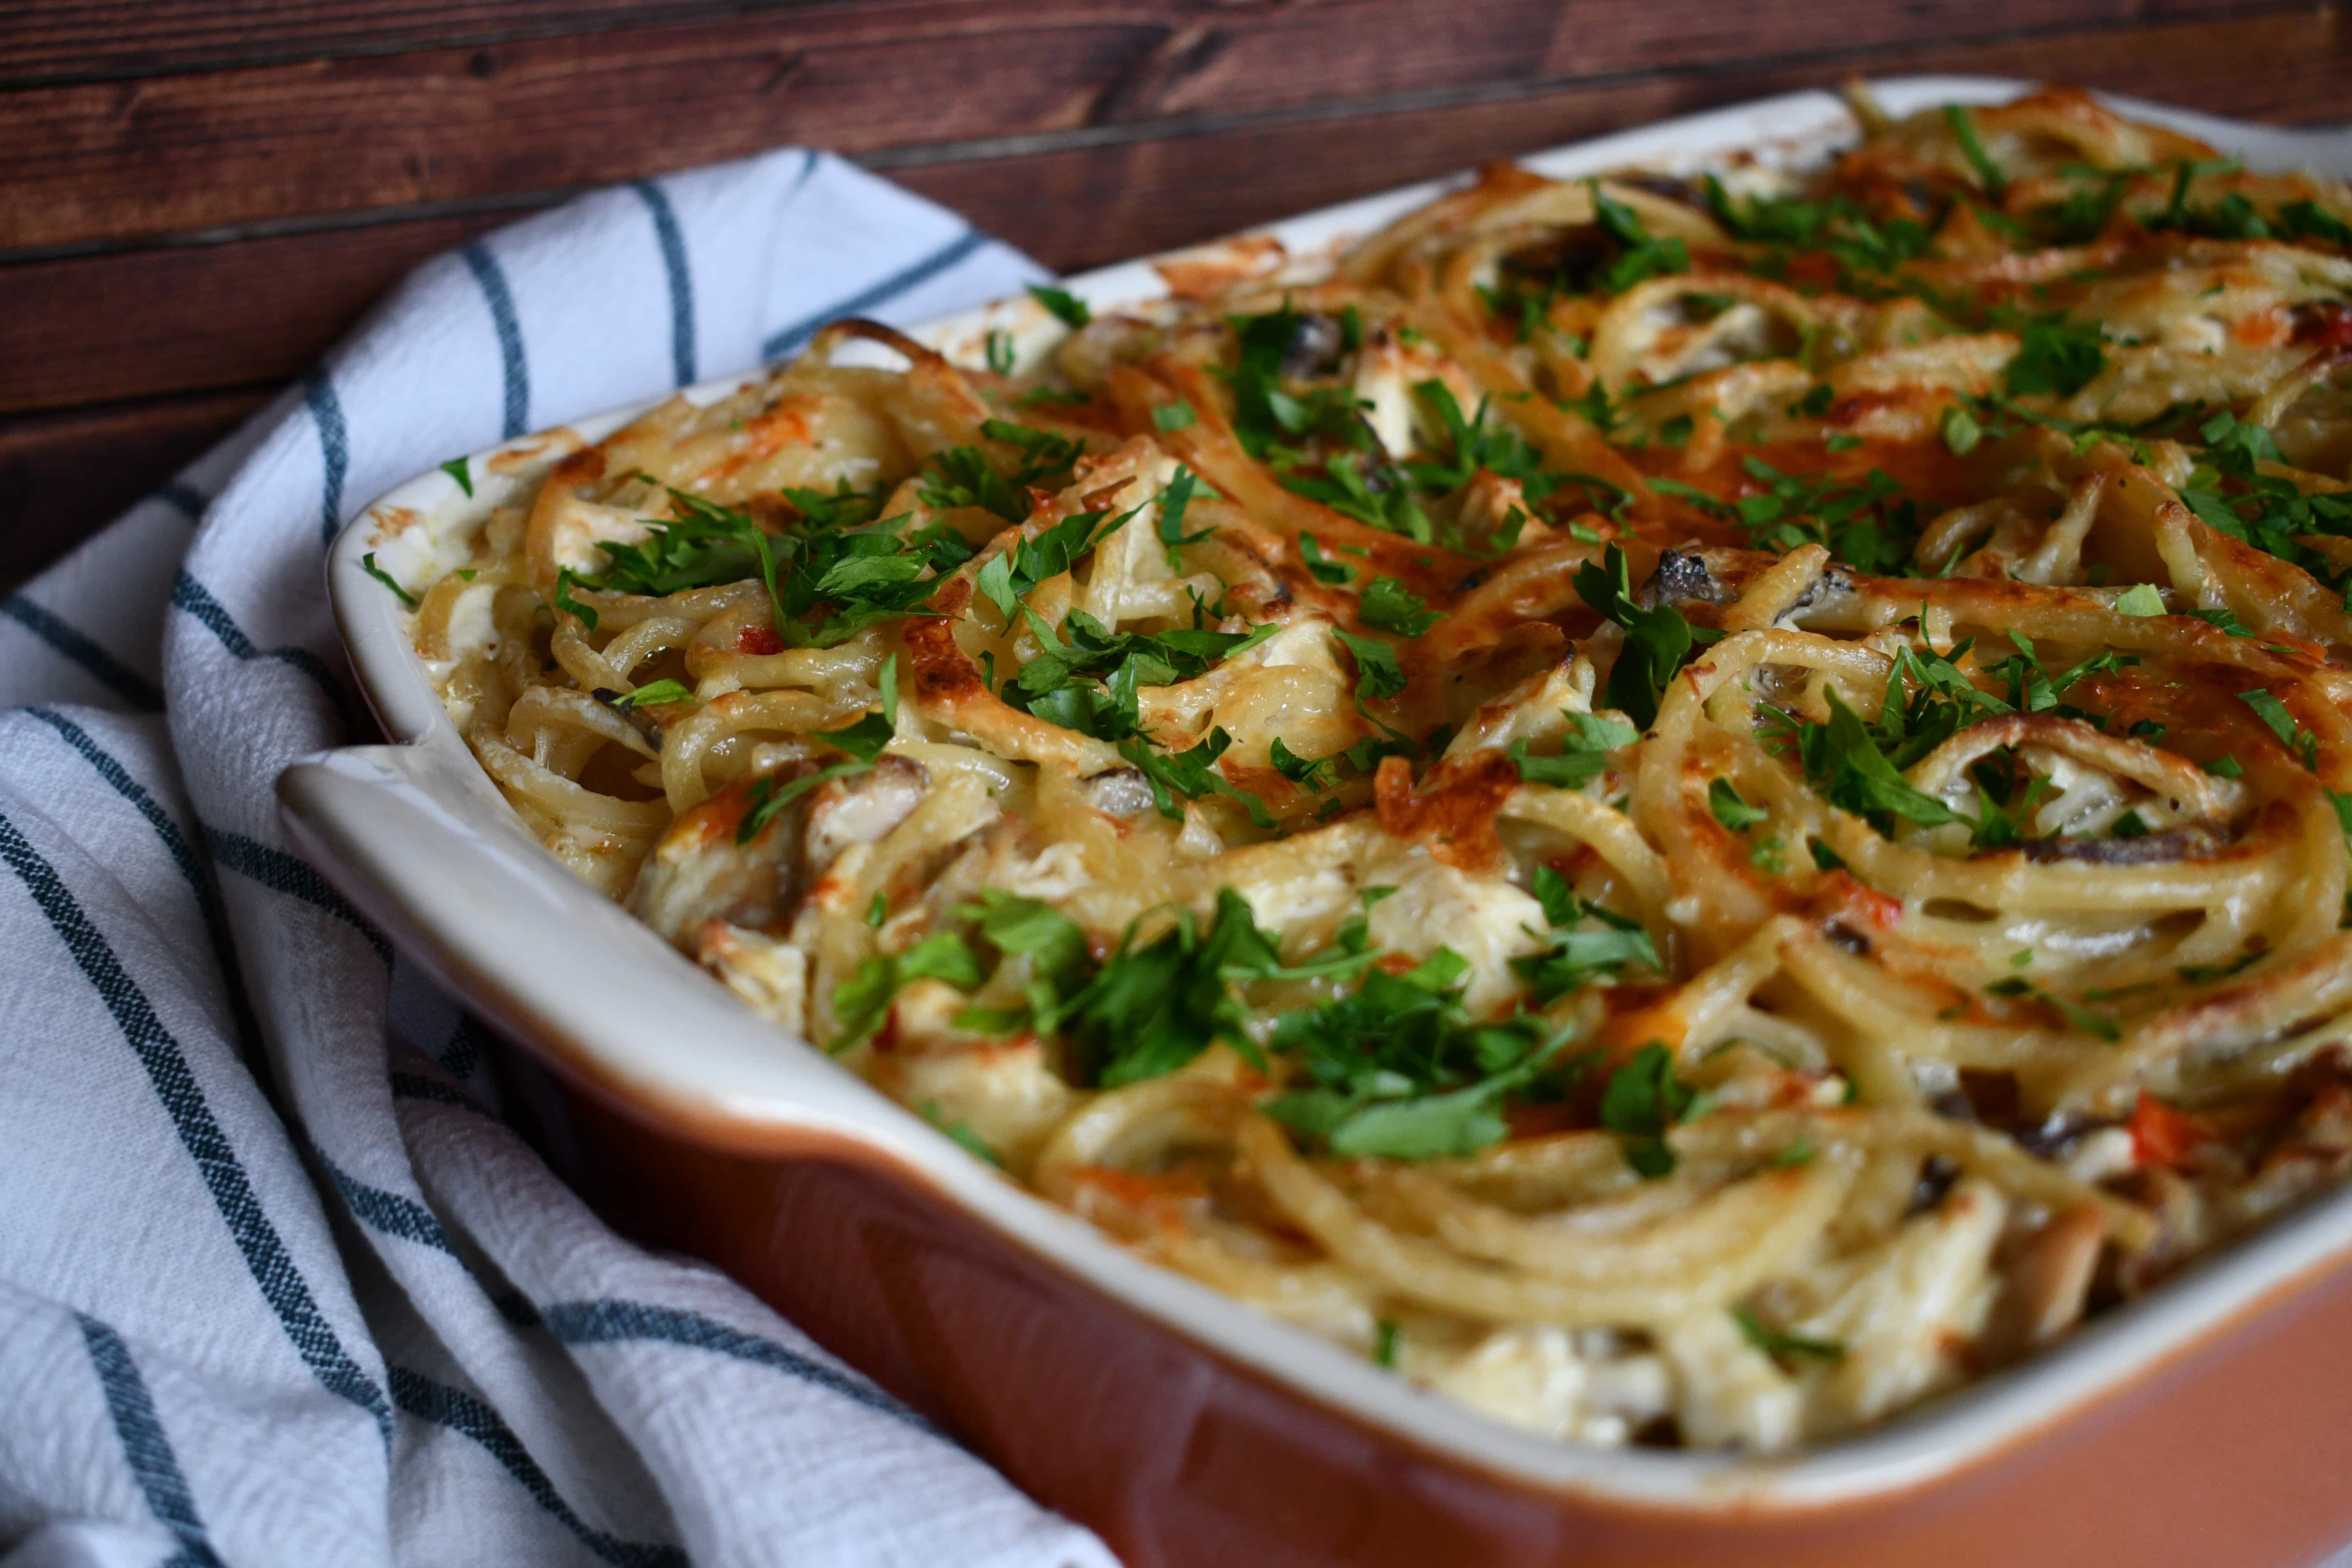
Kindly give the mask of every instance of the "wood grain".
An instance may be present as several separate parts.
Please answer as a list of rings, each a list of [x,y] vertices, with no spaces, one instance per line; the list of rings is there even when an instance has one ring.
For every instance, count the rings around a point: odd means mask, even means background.
[[[505,212],[449,216],[209,246],[173,247],[18,266],[0,271],[8,308],[0,310],[0,414],[103,402],[288,378],[298,373],[352,325],[367,305],[414,266],[516,216]]]
[[[1507,154],[1539,149],[1725,103],[1809,86],[1833,86],[1842,71],[1801,65],[1740,73],[1669,76],[1450,107],[1232,129],[1223,132],[892,170],[895,178],[964,213],[1060,270],[1073,270],[1184,243]],[[2285,123],[2341,119],[2352,105],[2352,54],[2344,26],[2333,13],[2168,25],[2117,36],[2097,31],[1989,45],[1893,52],[1855,65],[1877,75],[1953,73],[2051,78],[2241,118]]]
[[[813,0],[337,0],[331,5],[311,0],[19,0],[0,14],[0,84],[117,79],[291,60],[502,41],[520,37],[611,29],[655,23],[721,18],[764,10],[807,6]]]
[[[896,167],[893,174],[1064,271],[1175,245],[1474,163],[1766,92],[1831,82],[1836,71],[1794,65],[1759,73],[1662,76],[1469,104],[1232,127],[1223,132]],[[10,308],[0,311],[0,413],[166,394],[287,377],[309,363],[373,300],[416,263],[512,214],[452,216],[206,247],[163,248],[0,268]],[[2179,24],[2132,33],[2128,52],[2103,31],[2012,44],[1903,52],[1867,62],[1875,70],[2047,71],[2224,113],[2288,121],[2342,101],[2352,77],[2333,20],[2295,15],[2222,23]],[[1381,152],[1376,162],[1361,155],[1368,135]]]
[[[12,588],[155,489],[267,402],[270,389],[242,389],[188,398],[152,401],[127,407],[78,412],[0,423],[0,593]]]
[[[341,0],[328,5],[310,0],[20,0],[0,15],[0,85],[121,79],[436,47],[473,47],[523,38],[811,10],[822,0]],[[2119,0],[2053,6],[1973,4],[1969,0],[1920,0],[1902,6],[1848,6],[1837,18],[1841,35],[1855,46],[1979,33],[2026,25],[2095,20],[2131,22],[2262,8],[2261,0]],[[1791,16],[1830,9],[1774,3],[1704,6],[1667,3],[1593,15],[1584,6],[1556,30],[1572,38],[1631,27],[1665,52],[1650,63],[1736,56],[1773,41]],[[1279,29],[1305,19],[1276,0],[1110,0],[1097,8],[1103,16],[1149,20],[1178,34],[1193,28],[1222,32],[1261,13]],[[910,22],[940,19],[940,7],[897,4]],[[1004,10],[998,6],[961,7],[966,13]],[[862,0],[867,12],[893,6]]]
[[[1917,5],[1824,5],[1813,0],[1771,0],[1736,9],[1714,0],[1592,0],[1563,9],[1552,0],[1334,0],[1329,5],[1213,6],[1186,0],[886,0],[771,11],[733,18],[104,82],[21,88],[0,98],[0,249],[47,247],[373,208],[563,189],[732,156],[801,139],[855,152],[1089,132],[1155,132],[1162,121],[1372,104],[1402,95],[1522,93],[1608,73],[1847,53],[1895,40],[1936,40],[2130,20],[2140,0],[1925,0]]]

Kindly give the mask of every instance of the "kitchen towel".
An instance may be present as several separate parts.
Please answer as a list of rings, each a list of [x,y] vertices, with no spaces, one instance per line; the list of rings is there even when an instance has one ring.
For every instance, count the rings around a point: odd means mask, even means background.
[[[300,756],[366,736],[322,588],[325,543],[370,499],[455,455],[797,351],[822,322],[848,314],[908,323],[1012,291],[1043,271],[956,217],[828,154],[795,149],[593,194],[481,238],[420,268],[320,366],[213,453],[0,607],[0,1565],[753,1564],[1098,1568],[1110,1554],[709,1268],[648,1253],[607,1231],[504,1124],[474,1026],[288,849],[271,786]]]

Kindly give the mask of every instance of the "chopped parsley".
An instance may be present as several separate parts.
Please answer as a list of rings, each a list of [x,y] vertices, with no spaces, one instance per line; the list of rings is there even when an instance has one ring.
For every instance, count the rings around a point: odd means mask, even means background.
[[[1030,285],[1027,291],[1046,311],[1073,330],[1086,327],[1092,320],[1090,307],[1083,300],[1060,288],[1040,285]]]
[[[1302,560],[1314,579],[1328,585],[1344,585],[1353,581],[1357,574],[1356,569],[1342,563],[1333,561],[1325,555],[1319,542],[1313,533],[1301,530],[1297,537]]]
[[[1987,196],[1998,201],[2005,192],[2007,182],[2004,174],[1984,149],[1968,108],[1951,103],[1943,109],[1943,118]]]
[[[1560,753],[1550,756],[1531,755],[1526,740],[1513,742],[1507,753],[1516,764],[1522,781],[1564,788],[1580,788],[1606,770],[1609,752],[1637,742],[1640,733],[1633,726],[1595,714],[1563,711],[1570,727],[1562,738]]]
[[[1603,1090],[1599,1114],[1602,1126],[1624,1136],[1627,1163],[1645,1179],[1661,1178],[1672,1173],[1676,1160],[1664,1137],[1670,1127],[1706,1110],[1706,1096],[1675,1076],[1672,1053],[1660,1042],[1646,1044],[1613,1071]]]
[[[1565,878],[1548,865],[1537,868],[1532,889],[1545,911],[1549,944],[1544,952],[1510,960],[1513,970],[1528,984],[1536,1006],[1545,1005],[1599,979],[1614,980],[1624,964],[1640,964],[1662,973],[1664,965],[1653,942],[1639,921],[1575,896]]]
[[[413,610],[418,607],[420,601],[377,564],[373,551],[362,555],[361,563],[363,571],[393,593],[404,607]],[[592,629],[594,623],[593,610],[583,619]]]
[[[1654,487],[1740,524],[1749,534],[1752,546],[1784,552],[1807,542],[1822,542],[1839,562],[1873,574],[1898,571],[1912,557],[1921,531],[1917,509],[1889,476],[1874,467],[1858,484],[1831,475],[1790,475],[1752,454],[1742,459],[1742,471],[1767,489],[1728,503],[1679,481],[1653,479]]]
[[[1461,1005],[1457,984],[1468,963],[1444,948],[1402,975],[1367,966],[1354,992],[1324,1005],[1286,1012],[1276,1019],[1268,1045],[1303,1068],[1307,1082],[1267,1101],[1265,1112],[1339,1154],[1417,1159],[1472,1153],[1508,1135],[1500,1107],[1509,1094],[1528,1089],[1549,1070],[1554,1085],[1581,1071],[1580,1061],[1552,1069],[1552,1059],[1569,1037],[1525,1016],[1493,1024],[1473,1023]]]
[[[2002,371],[2005,388],[2012,395],[2051,395],[2062,397],[2071,396],[2093,381],[2105,367],[2104,335],[2096,324],[2073,324],[2057,316],[2025,322],[2019,330],[2020,348]]]
[[[940,931],[926,937],[902,952],[867,957],[832,994],[831,1005],[842,1029],[826,1048],[837,1055],[866,1041],[882,1026],[900,992],[917,980],[932,977],[968,991],[979,985],[983,977],[978,957],[958,932]]]
[[[1118,741],[1118,753],[1144,775],[1160,816],[1178,820],[1184,815],[1179,798],[1189,800],[1213,795],[1223,795],[1243,805],[1254,825],[1264,829],[1276,826],[1260,797],[1230,783],[1213,764],[1232,744],[1232,736],[1221,727],[1213,729],[1205,740],[1181,752],[1158,751],[1138,736]]]
[[[2180,499],[2200,521],[2227,535],[2301,567],[2340,590],[2347,584],[2347,574],[2300,539],[2305,535],[2352,536],[2352,494],[2304,492],[2292,479],[2262,471],[2262,465],[2283,461],[2274,441],[2266,427],[2240,420],[2225,409],[2206,420],[2199,429],[2206,444],[2200,461],[2179,488]]]
[[[1690,263],[1687,247],[1680,237],[1659,239],[1651,237],[1633,208],[1603,193],[1597,179],[1587,181],[1600,227],[1621,247],[1618,254],[1583,279],[1587,290],[1594,289],[1612,295],[1622,293],[1649,278],[1688,271]]]
[[[803,515],[802,530],[772,535],[747,513],[673,489],[668,492],[677,518],[650,524],[648,537],[635,544],[607,542],[601,546],[610,564],[594,577],[565,572],[554,603],[594,629],[595,612],[570,598],[571,583],[599,591],[658,596],[758,575],[771,592],[774,628],[788,647],[833,647],[870,625],[917,613],[939,585],[938,577],[968,559],[969,547],[942,525],[902,536],[903,518],[874,521],[880,498],[847,489],[833,494],[792,488],[781,493]]]
[[[1002,1169],[1003,1162],[966,1122],[961,1120],[949,1120],[936,1099],[921,1101],[918,1108],[926,1120],[954,1142],[984,1163]]]
[[[1747,803],[1729,779],[1717,777],[1709,785],[1709,804],[1711,812],[1717,821],[1730,831],[1740,832],[1769,818],[1769,812]]]
[[[1985,988],[1990,994],[2032,1001],[2057,1012],[2070,1024],[2109,1043],[2120,1038],[2121,1027],[2115,1018],[2032,984],[2022,977],[2012,977],[1994,983]]]
[[[2239,700],[2252,710],[2281,743],[2309,771],[2317,772],[2318,742],[2315,733],[2298,724],[2281,700],[2265,689],[2254,689],[2239,694]]]
[[[609,700],[609,706],[625,710],[641,707],[689,701],[693,700],[693,691],[681,682],[673,679],[667,679],[647,684]]]
[[[470,499],[475,493],[468,458],[461,457],[438,465],[440,469],[450,476],[459,486],[465,495]]]
[[[1358,618],[1366,626],[1410,638],[1420,637],[1444,617],[1437,612],[1425,610],[1425,600],[1409,591],[1399,579],[1388,576],[1376,577],[1358,601]]]
[[[1098,739],[1116,741],[1140,733],[1137,694],[1141,687],[1169,685],[1197,677],[1232,655],[1264,641],[1279,628],[1271,622],[1242,634],[1181,628],[1152,634],[1113,632],[1086,611],[1071,609],[1058,628],[1047,625],[1024,604],[1018,607],[1042,648],[999,693],[1007,704]]]
[[[1638,727],[1645,728],[1654,721],[1663,693],[1696,647],[1721,639],[1723,632],[1694,626],[1671,605],[1643,609],[1632,600],[1629,563],[1621,547],[1608,545],[1602,565],[1582,563],[1575,577],[1576,591],[1591,608],[1624,629],[1625,637],[1612,671],[1606,692],[1609,704],[1628,713]]]
[[[1940,422],[1940,434],[1948,449],[1956,455],[1964,456],[1975,449],[1984,437],[1982,427],[1966,405],[1956,404],[1946,409]]]
[[[1748,1342],[1777,1362],[1786,1364],[1802,1359],[1834,1362],[1843,1360],[1847,1351],[1839,1341],[1810,1338],[1766,1328],[1747,1307],[1732,1308],[1731,1314]]]
[[[1407,683],[1393,649],[1384,643],[1333,627],[1330,631],[1353,658],[1358,672],[1356,693],[1359,700],[1383,700],[1400,694]]]
[[[798,778],[782,782],[776,773],[764,774],[747,793],[745,809],[734,839],[739,846],[750,843],[785,806],[829,781],[871,771],[881,753],[895,737],[898,710],[897,654],[886,658],[878,676],[881,708],[840,731],[812,732],[809,738],[825,742],[848,754],[847,759]]]

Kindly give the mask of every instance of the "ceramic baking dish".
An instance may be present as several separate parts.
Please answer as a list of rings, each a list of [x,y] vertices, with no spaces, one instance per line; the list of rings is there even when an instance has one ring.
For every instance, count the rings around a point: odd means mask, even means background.
[[[360,565],[370,550],[411,582],[462,560],[470,530],[573,444],[601,438],[640,411],[628,409],[478,454],[472,497],[438,471],[398,488],[345,529],[329,563],[331,600],[361,683],[393,744],[334,751],[288,769],[278,787],[289,828],[330,879],[451,991],[521,1045],[526,1093],[560,1166],[633,1231],[709,1258],[997,1463],[1038,1498],[1098,1529],[1135,1568],[1201,1563],[2083,1563],[2282,1565],[2310,1562],[2352,1530],[2352,1192],[2317,1202],[2025,1364],[1860,1437],[1780,1457],[1582,1447],[1501,1426],[1120,1250],[1080,1221],[1007,1182],[822,1054],[787,1040],[619,908],[572,879],[526,834],[443,713],[393,599]],[[1676,121],[1526,158],[1540,173],[1565,176],[1633,164],[1690,172],[1738,147],[1801,162],[1853,133],[1838,99],[1809,91]],[[2319,139],[2117,100],[2123,112],[2183,129],[2249,162],[2352,176],[2352,132]],[[1295,218],[1265,231],[1307,258],[1378,226],[1442,188],[1426,184]],[[935,322],[916,335],[971,362],[992,329],[1034,353],[1056,329],[1024,298]],[[1979,78],[1913,78],[1875,84],[1889,110],[2011,97],[2023,84]],[[1165,291],[1152,263],[1139,260],[1069,280],[1098,310]],[[1233,258],[1231,240],[1181,255],[1195,262]],[[742,384],[737,376],[690,392],[707,401]]]

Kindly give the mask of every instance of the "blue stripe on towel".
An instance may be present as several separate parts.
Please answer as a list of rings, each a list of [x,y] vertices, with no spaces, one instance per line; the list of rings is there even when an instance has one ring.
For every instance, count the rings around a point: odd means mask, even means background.
[[[129,1468],[152,1514],[180,1541],[181,1548],[164,1568],[221,1568],[173,1450],[156,1414],[150,1393],[126,1344],[110,1326],[79,1311],[75,1314]]]
[[[676,384],[682,388],[697,380],[696,333],[692,284],[683,234],[667,193],[653,180],[640,180],[632,185],[650,210],[666,271],[671,309],[673,367]]]
[[[562,1302],[541,1310],[548,1330],[562,1343],[576,1345],[653,1341],[701,1349],[777,1370],[935,1436],[941,1436],[924,1417],[874,1386],[805,1355],[768,1340],[738,1331],[696,1312],[616,1300]]]
[[[392,1439],[391,1413],[383,1394],[352,1359],[320,1310],[287,1247],[266,1214],[236,1155],[203,1095],[182,1048],[57,872],[7,817],[0,815],[0,857],[16,872],[105,1005],[138,1058],[229,1229],[258,1289],[298,1352],[323,1386],[374,1415],[388,1447]]]
[[[175,575],[171,604],[189,615],[213,633],[231,655],[240,660],[269,659],[299,670],[316,682],[333,704],[349,734],[362,731],[343,689],[323,659],[305,647],[290,647],[266,649],[258,647],[237,625],[231,614],[194,578],[184,569]]]
[[[393,963],[393,950],[384,938],[306,862],[290,854],[238,834],[205,826],[203,833],[216,863],[277,891],[310,904],[347,922],[363,936],[387,967]]]
[[[317,426],[321,447],[323,473],[321,513],[323,540],[331,542],[339,528],[349,456],[347,427],[330,373],[322,366],[313,368],[304,378],[304,396]]]
[[[517,310],[503,269],[484,241],[478,239],[466,246],[460,253],[479,286],[493,321],[502,361],[504,393],[502,439],[513,439],[529,428],[530,380]]]
[[[455,1431],[479,1444],[548,1512],[598,1558],[619,1568],[688,1568],[689,1559],[675,1545],[625,1542],[588,1524],[568,1505],[509,1426],[488,1404],[462,1390],[436,1382],[412,1370],[395,1365],[387,1370],[393,1398],[404,1413]]]
[[[20,593],[0,599],[0,614],[22,626],[62,658],[75,664],[139,711],[158,711],[163,707],[163,693],[152,683],[62,618]]]
[[[987,236],[969,229],[954,241],[882,280],[771,335],[761,346],[762,360],[774,360],[801,348],[824,325],[835,320],[874,310],[958,264],[987,243]]]

